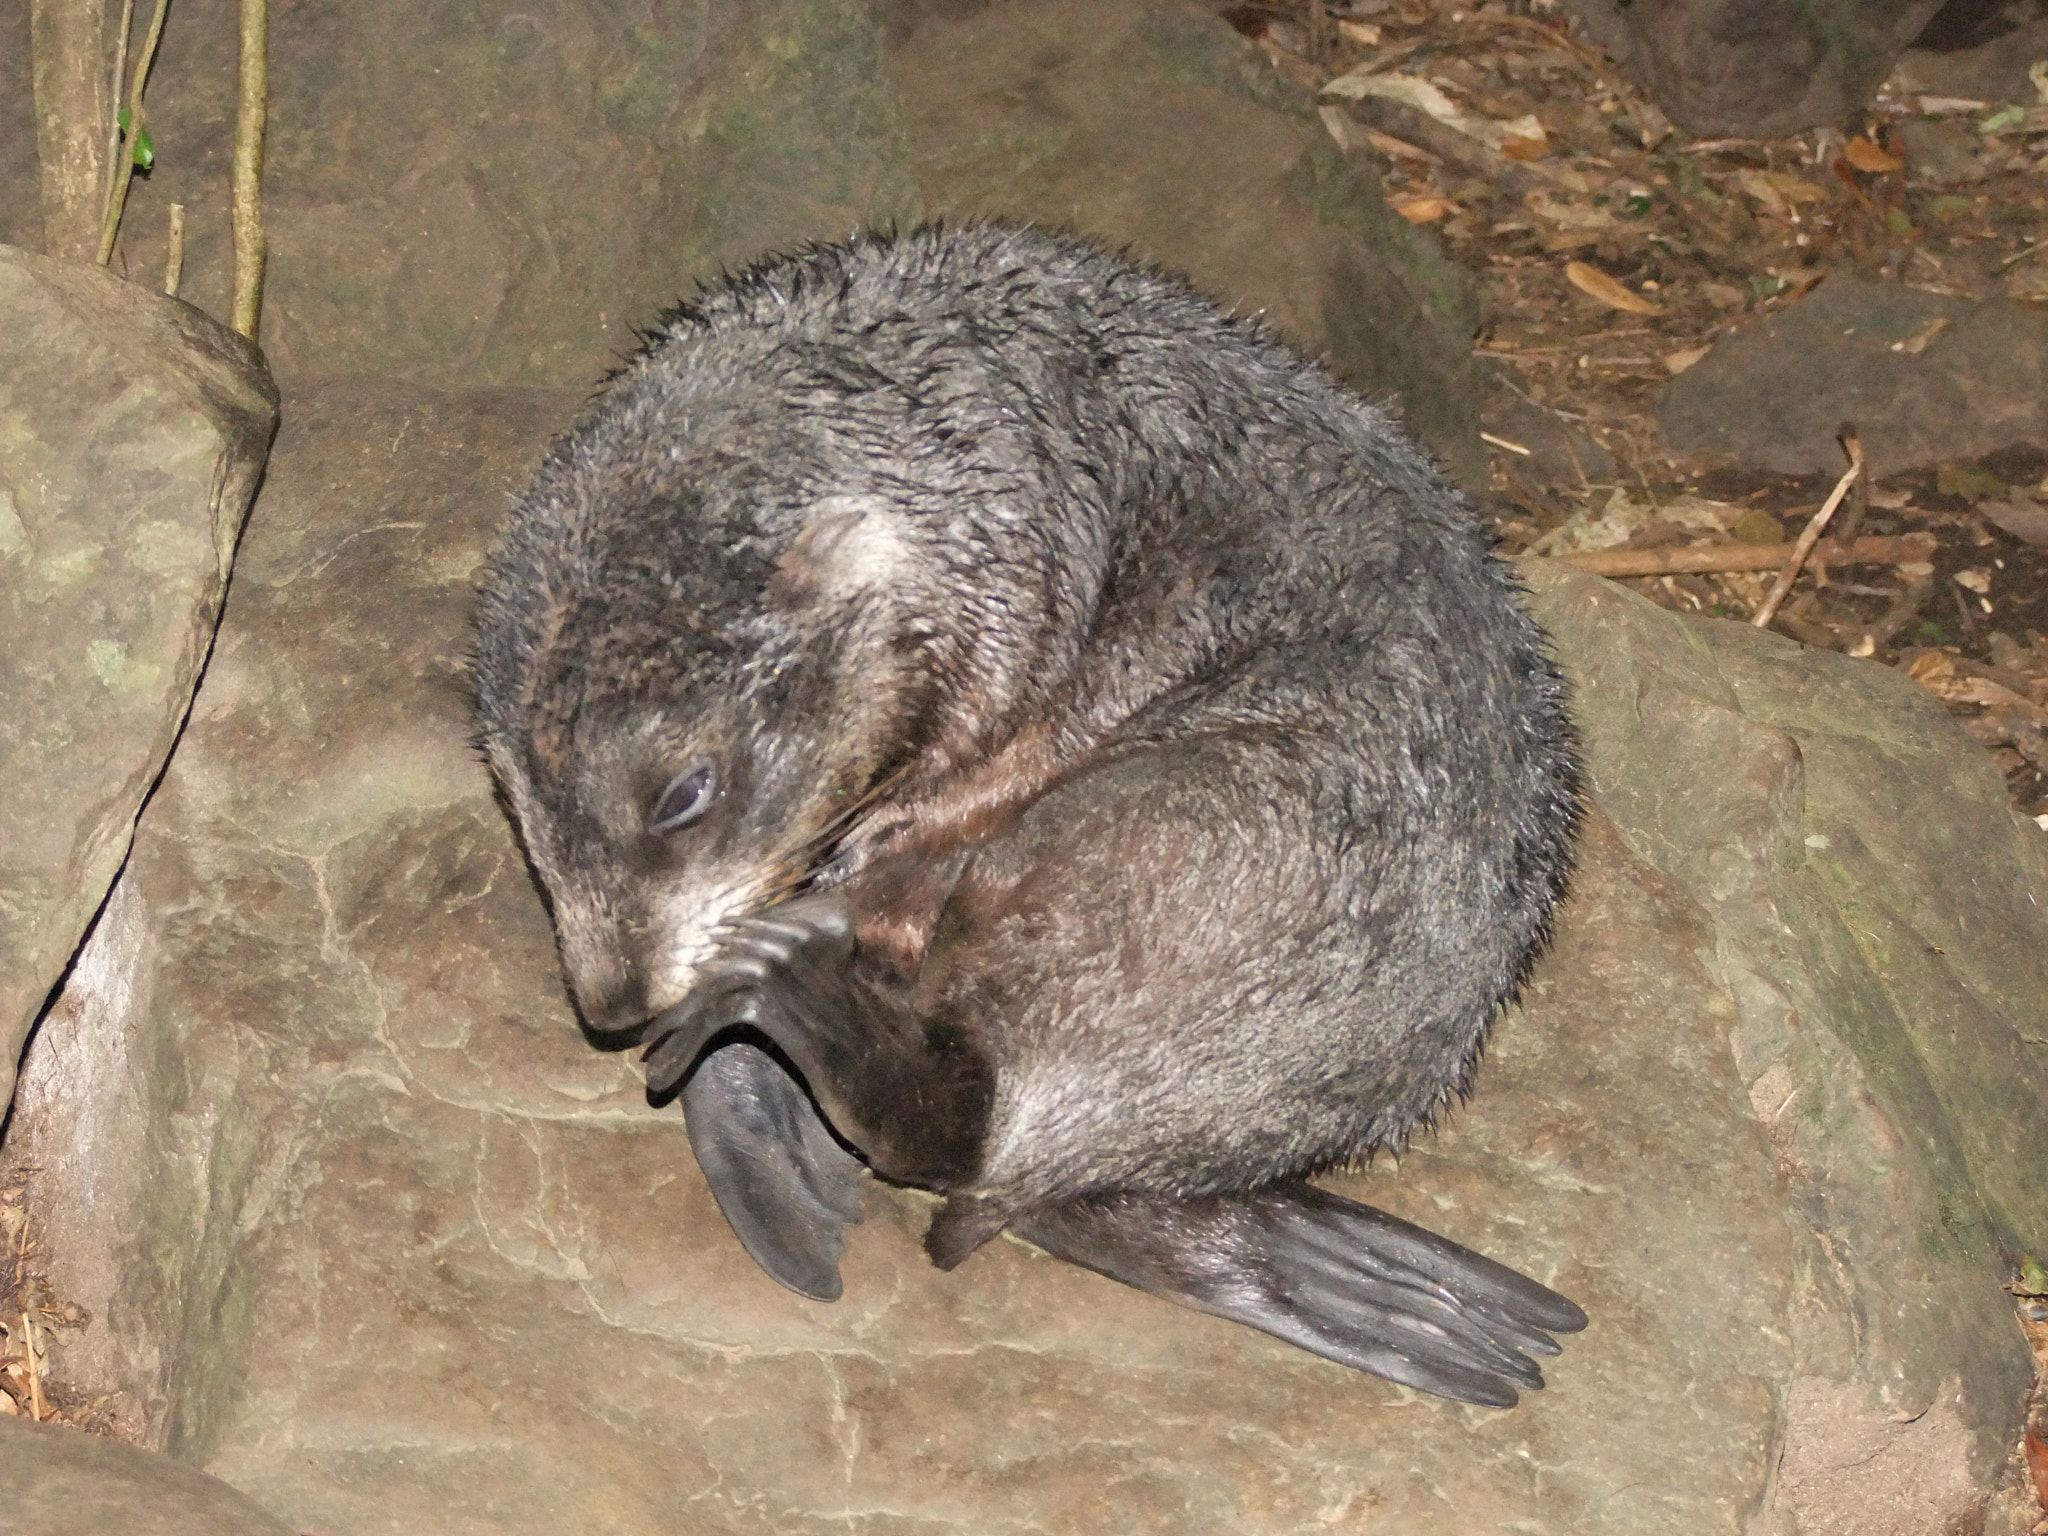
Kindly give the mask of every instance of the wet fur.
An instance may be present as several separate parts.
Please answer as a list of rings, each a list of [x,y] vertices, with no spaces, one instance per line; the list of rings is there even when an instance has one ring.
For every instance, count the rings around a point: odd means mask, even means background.
[[[1469,511],[1383,413],[1178,283],[1075,240],[987,226],[863,240],[762,264],[678,311],[549,457],[511,519],[482,608],[475,665],[484,743],[550,898],[578,1005],[591,1026],[678,1040],[662,1070],[681,1082],[718,1029],[737,1022],[809,1044],[810,1094],[877,1169],[953,1195],[933,1251],[955,1259],[1002,1225],[1074,1238],[1067,1256],[1115,1274],[1130,1242],[1156,1270],[1302,1228],[1270,1212],[1324,1210],[1298,1178],[1400,1142],[1466,1090],[1488,1026],[1541,949],[1569,870],[1579,786],[1560,679]],[[700,825],[651,836],[648,810],[671,777],[700,758],[720,764],[720,801]],[[797,1125],[765,1055],[692,1115],[746,1102],[748,1125]],[[793,922],[749,950],[731,936],[807,892],[846,915]],[[894,1050],[887,1090],[859,1075]]]

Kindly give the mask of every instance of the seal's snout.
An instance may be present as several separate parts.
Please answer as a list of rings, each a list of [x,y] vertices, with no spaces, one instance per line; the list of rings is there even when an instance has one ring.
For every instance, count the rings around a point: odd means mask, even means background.
[[[603,988],[577,989],[578,1008],[587,1029],[592,1033],[628,1046],[638,1044],[645,1038],[652,1023],[652,1011],[645,986],[638,977],[622,977]]]

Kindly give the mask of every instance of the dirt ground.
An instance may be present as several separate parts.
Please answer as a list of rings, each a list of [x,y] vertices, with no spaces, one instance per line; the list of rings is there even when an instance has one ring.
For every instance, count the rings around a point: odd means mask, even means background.
[[[1549,553],[1568,521],[1629,511],[1626,550],[1714,539],[1769,546],[1796,538],[1835,483],[1732,469],[1666,451],[1654,419],[1661,390],[1727,331],[1799,300],[1836,272],[1963,296],[2048,304],[2048,66],[2037,67],[2031,102],[1970,101],[1917,90],[1908,60],[1856,122],[1778,139],[1687,139],[1584,38],[1554,0],[1325,0],[1262,0],[1222,7],[1231,22],[1263,46],[1280,69],[1321,92],[1333,133],[1382,172],[1390,202],[1412,221],[1430,226],[1479,283],[1489,317],[1477,351],[1496,366],[1496,387],[1568,428],[1567,474],[1546,475],[1510,436],[1494,435],[1488,507],[1508,553]],[[1932,535],[1931,558],[1802,572],[1772,626],[1803,641],[1900,666],[1938,694],[1998,760],[2019,810],[2048,816],[2048,517],[2029,543],[1986,516],[2014,498],[2048,497],[2048,444],[1889,477],[1851,491],[1827,536]],[[1775,575],[1762,571],[1638,576],[1626,584],[1676,611],[1751,618]],[[2026,20],[2038,7],[2025,2],[1940,41],[1966,47]],[[1356,94],[1358,81],[1395,73],[1436,89],[1404,100]]]

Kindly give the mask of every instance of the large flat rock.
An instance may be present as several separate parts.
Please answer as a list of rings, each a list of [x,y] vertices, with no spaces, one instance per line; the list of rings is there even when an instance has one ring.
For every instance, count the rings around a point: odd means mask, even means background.
[[[2028,1362],[1998,1286],[2017,1235],[2044,1230],[2040,1052],[2048,977],[2048,839],[2008,811],[1996,773],[1933,701],[1887,671],[1734,626],[1682,620],[1588,576],[1537,570],[1535,600],[1578,684],[1595,799],[1577,890],[1525,1003],[1502,1021],[1472,1099],[1437,1136],[1341,1186],[1525,1269],[1582,1302],[1594,1321],[1547,1370],[1551,1386],[1506,1414],[1427,1399],[999,1242],[947,1276],[922,1257],[923,1200],[871,1186],[837,1305],[800,1301],[763,1278],[721,1223],[674,1112],[648,1108],[630,1062],[587,1045],[565,1004],[544,914],[470,745],[461,672],[469,594],[506,493],[575,404],[561,395],[432,393],[358,382],[298,402],[247,535],[230,624],[118,894],[31,1060],[11,1156],[37,1161],[69,1292],[101,1314],[66,1363],[126,1396],[144,1433],[306,1530],[355,1533],[982,1531],[1297,1532],[1923,1532],[1975,1510],[2014,1432]]]

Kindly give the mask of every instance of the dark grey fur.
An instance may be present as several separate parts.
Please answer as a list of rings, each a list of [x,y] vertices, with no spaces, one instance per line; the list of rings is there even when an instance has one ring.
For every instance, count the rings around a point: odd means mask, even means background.
[[[1560,678],[1468,510],[1382,412],[1175,282],[1072,239],[990,226],[819,248],[724,281],[674,316],[549,457],[511,519],[483,605],[475,664],[485,745],[551,901],[577,1002],[594,1030],[645,1032],[657,1089],[680,1085],[700,1159],[747,1246],[785,1284],[830,1295],[856,1167],[817,1115],[881,1173],[950,1195],[931,1247],[949,1265],[1005,1225],[1076,1261],[1432,1391],[1498,1403],[1542,1379],[1523,1355],[1584,1316],[1534,1281],[1303,1183],[1305,1175],[1399,1143],[1466,1089],[1488,1025],[1540,951],[1569,870],[1578,785]],[[711,788],[677,830],[650,831],[666,788],[706,764]]]

